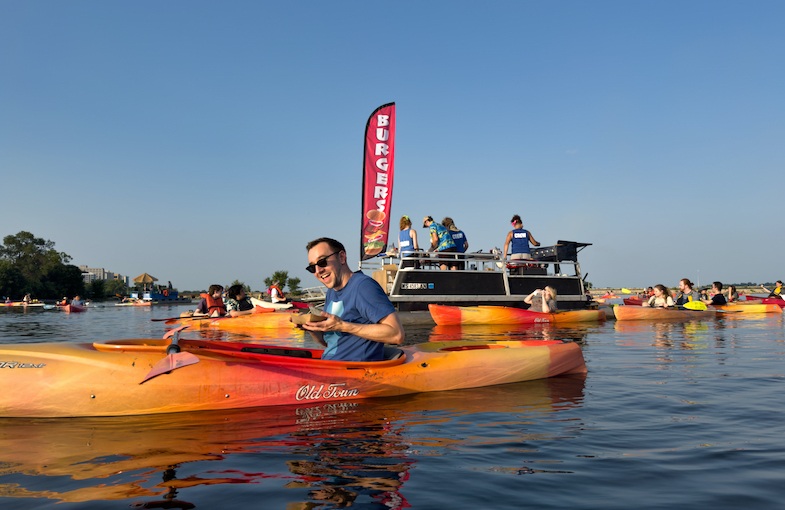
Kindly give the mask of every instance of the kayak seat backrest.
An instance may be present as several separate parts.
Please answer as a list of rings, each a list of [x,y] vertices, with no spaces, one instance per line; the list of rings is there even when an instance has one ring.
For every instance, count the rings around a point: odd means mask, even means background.
[[[240,352],[248,352],[258,354],[262,354],[284,356],[303,358],[312,358],[312,353],[308,350],[277,348],[272,348],[266,347],[262,348],[248,347],[243,347]]]
[[[399,359],[404,354],[402,350],[396,347],[388,346],[384,346],[384,361]]]

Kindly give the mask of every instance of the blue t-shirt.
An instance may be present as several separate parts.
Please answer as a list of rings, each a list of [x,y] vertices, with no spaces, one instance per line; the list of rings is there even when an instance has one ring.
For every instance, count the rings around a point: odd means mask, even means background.
[[[512,232],[513,234],[512,239],[511,254],[521,253],[526,254],[530,254],[531,252],[529,244],[530,240],[530,235],[528,230],[520,228],[522,229],[513,229]]]
[[[411,234],[411,229],[407,228],[400,231],[399,236],[399,253],[402,255],[414,253],[413,240]]]
[[[450,231],[452,237],[458,253],[465,253],[465,244],[467,241],[464,231],[458,230],[456,231]]]
[[[337,316],[346,322],[361,324],[376,324],[396,310],[380,285],[373,279],[359,271],[354,273],[344,288],[338,291],[331,289],[327,289],[324,311]],[[351,361],[376,361],[384,359],[384,344],[353,335],[341,332],[325,332],[323,338],[327,345],[321,359]]]

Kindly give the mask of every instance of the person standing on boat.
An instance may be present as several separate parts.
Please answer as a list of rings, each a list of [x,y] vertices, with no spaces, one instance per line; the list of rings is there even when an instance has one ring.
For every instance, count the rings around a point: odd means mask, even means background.
[[[242,284],[231,285],[227,290],[227,298],[225,303],[228,316],[234,317],[253,313],[255,307],[246,293]]]
[[[678,287],[679,291],[674,302],[676,306],[682,306],[689,302],[700,301],[700,296],[699,292],[693,289],[694,285],[688,278],[684,278],[680,280]]]
[[[468,249],[469,244],[466,235],[462,230],[458,229],[451,217],[445,217],[442,221],[442,225],[449,230],[450,233],[456,246],[457,253],[465,253]],[[465,269],[465,262],[457,261],[451,265],[450,269]]]
[[[401,258],[401,268],[410,267],[419,268],[419,261],[406,258],[413,256],[415,252],[420,250],[417,238],[417,234],[416,230],[412,228],[412,223],[408,215],[403,215],[400,220],[399,245],[399,255]]]
[[[324,315],[328,318],[318,322],[307,322],[301,327],[310,332],[314,340],[325,346],[321,359],[351,361],[379,361],[384,359],[384,344],[400,345],[404,340],[405,334],[396,310],[379,284],[372,278],[359,271],[353,272],[347,264],[347,255],[343,244],[332,238],[322,237],[309,242],[306,246],[309,264],[305,269],[313,275],[328,289],[325,296]]]
[[[549,313],[557,312],[557,304],[556,300],[557,296],[557,291],[552,286],[547,286],[543,289],[537,289],[524,298],[524,302],[530,305],[529,310],[538,312]]]
[[[653,288],[652,294],[650,298],[642,303],[642,306],[646,307],[669,308],[674,307],[675,303],[667,287],[661,284],[656,284]]]
[[[444,226],[434,222],[432,216],[425,216],[423,222],[423,228],[429,228],[430,237],[431,241],[431,245],[427,252],[450,253],[456,253],[457,249],[451,234]],[[439,265],[441,270],[451,269],[446,262]]]
[[[216,317],[226,315],[227,311],[226,307],[223,301],[222,294],[224,289],[222,285],[214,284],[209,287],[208,293],[202,295],[202,299],[193,315],[196,316],[207,316]]]
[[[770,290],[761,284],[761,288],[766,292],[770,292],[768,297],[773,298],[778,298],[783,299],[782,292],[783,283],[781,280],[777,280],[774,289]]]
[[[532,235],[529,231],[523,228],[521,217],[517,213],[512,217],[511,222],[513,229],[508,233],[504,244],[503,253],[503,259],[507,258],[508,251],[511,247],[511,251],[510,260],[527,260],[532,259],[530,248],[530,244],[536,247],[541,245]]]

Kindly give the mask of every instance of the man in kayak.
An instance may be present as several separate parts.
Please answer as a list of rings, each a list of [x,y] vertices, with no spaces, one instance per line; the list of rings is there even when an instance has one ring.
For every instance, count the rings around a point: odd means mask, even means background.
[[[775,284],[775,288],[772,290],[770,290],[761,284],[761,288],[766,292],[770,292],[768,297],[778,298],[783,299],[782,292],[783,283],[781,280],[777,280]]]
[[[688,278],[682,278],[678,285],[679,292],[676,297],[675,301],[675,305],[680,307],[689,302],[696,301],[700,301],[700,296],[699,292],[693,289],[694,285]]]
[[[309,242],[306,246],[309,264],[305,269],[314,275],[327,289],[324,308],[326,320],[306,323],[301,326],[318,342],[326,347],[321,359],[352,361],[378,361],[384,359],[384,344],[400,345],[404,341],[405,334],[398,315],[389,299],[377,282],[360,271],[353,272],[347,264],[347,256],[344,246],[337,240],[324,237]]]
[[[709,305],[715,305],[719,306],[727,304],[727,300],[722,291],[723,285],[720,281],[716,281],[712,283],[711,294],[711,298],[701,300],[706,304]]]

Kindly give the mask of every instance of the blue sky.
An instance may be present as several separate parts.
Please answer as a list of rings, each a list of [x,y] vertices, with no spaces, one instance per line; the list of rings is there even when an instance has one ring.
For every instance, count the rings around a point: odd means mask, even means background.
[[[785,161],[785,3],[778,1],[582,1],[396,2],[0,1],[0,204],[0,236],[30,231],[73,257],[73,262],[133,276],[145,271],[186,290],[239,279],[257,290],[275,270],[286,270],[306,287],[318,284],[306,271],[306,242],[322,235],[346,243],[352,267],[359,257],[363,128],[373,109],[389,101],[397,104],[397,139],[392,218],[450,217],[467,233],[471,251],[502,246],[512,214],[520,214],[536,239],[548,246],[560,239],[594,243],[581,252],[581,267],[595,287],[627,287],[675,283],[682,277],[708,282],[772,281],[783,278],[783,165]]]

